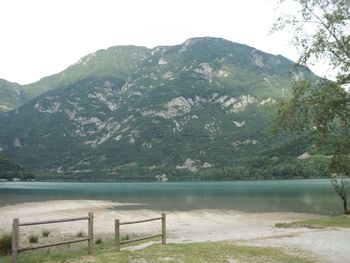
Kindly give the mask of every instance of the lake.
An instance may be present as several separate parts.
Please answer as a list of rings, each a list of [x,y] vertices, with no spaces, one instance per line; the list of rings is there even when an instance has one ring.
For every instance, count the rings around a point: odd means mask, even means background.
[[[284,180],[262,181],[196,182],[170,182],[166,183],[134,182],[16,182],[0,183],[0,206],[25,202],[51,200],[85,199],[96,200],[109,200],[118,202],[139,203],[143,205],[119,207],[115,209],[158,209],[167,211],[176,210],[186,211],[197,209],[229,209],[250,212],[301,212],[333,215],[342,213],[342,203],[330,183],[329,179],[318,179],[316,180]]]

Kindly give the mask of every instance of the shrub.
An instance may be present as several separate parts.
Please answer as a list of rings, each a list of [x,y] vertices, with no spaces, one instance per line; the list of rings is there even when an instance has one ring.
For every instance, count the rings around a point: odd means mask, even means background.
[[[30,235],[29,238],[29,242],[32,243],[37,243],[38,241],[38,236],[36,235]]]
[[[121,237],[122,242],[123,241],[131,239],[130,238],[128,234],[126,234],[126,235]]]
[[[0,237],[0,255],[9,255],[11,253],[12,241],[12,236],[9,234],[5,234]]]
[[[83,231],[79,231],[76,235],[78,237],[83,237],[84,236],[84,232]]]
[[[102,243],[102,239],[100,238],[99,238],[95,240],[95,244],[101,244]]]
[[[50,233],[51,232],[47,230],[43,230],[42,233],[43,238],[44,237],[48,237]]]

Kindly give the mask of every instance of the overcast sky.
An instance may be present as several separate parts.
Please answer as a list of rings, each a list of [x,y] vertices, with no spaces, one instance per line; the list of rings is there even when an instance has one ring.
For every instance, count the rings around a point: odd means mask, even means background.
[[[269,30],[275,18],[280,14],[280,10],[275,10],[277,0],[49,0],[0,0],[0,14],[0,77],[9,81],[25,84],[36,81],[43,77],[60,72],[87,54],[97,50],[117,45],[138,45],[152,48],[159,45],[173,45],[182,43],[189,38],[206,36],[221,37],[231,41],[246,44],[269,53],[282,55],[293,60],[298,58],[296,49],[290,44],[291,34],[287,32],[270,35]],[[313,68],[319,74],[324,75],[324,69]]]

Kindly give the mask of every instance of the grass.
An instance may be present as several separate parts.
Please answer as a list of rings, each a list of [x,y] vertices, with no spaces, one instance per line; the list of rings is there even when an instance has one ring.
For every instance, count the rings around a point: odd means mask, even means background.
[[[10,234],[3,234],[0,238],[0,255],[6,255],[10,254],[11,250],[12,242],[12,238]]]
[[[297,228],[301,227],[314,228],[329,228],[333,227],[346,228],[350,228],[350,215],[340,215],[342,216],[331,217],[316,219],[312,219],[290,223],[278,223],[275,225],[276,227],[287,228]]]
[[[30,235],[28,239],[30,243],[38,243],[38,236],[36,235]]]
[[[131,240],[130,239],[130,238],[128,234],[127,234],[123,236],[121,236],[121,241]]]
[[[43,230],[42,233],[43,238],[44,237],[48,237],[50,233],[50,231],[48,230]]]
[[[76,235],[76,237],[83,237],[85,235],[83,231],[79,231]]]
[[[34,251],[20,254],[19,258],[19,262],[28,263],[47,262],[51,263],[62,262],[79,263],[83,262],[100,263],[129,263],[136,262],[145,263],[182,262],[186,263],[213,262],[250,262],[263,263],[267,262],[274,263],[308,263],[315,262],[310,258],[305,258],[298,256],[288,254],[281,249],[275,248],[265,248],[261,247],[237,245],[229,242],[207,242],[203,243],[173,244],[162,245],[156,244],[142,250],[134,251],[126,251],[116,252],[112,244],[95,246],[95,252],[93,256],[88,256],[86,248],[82,248],[74,251],[63,248],[53,250],[48,253],[47,251]],[[4,263],[10,263],[11,258],[8,256],[4,258]]]

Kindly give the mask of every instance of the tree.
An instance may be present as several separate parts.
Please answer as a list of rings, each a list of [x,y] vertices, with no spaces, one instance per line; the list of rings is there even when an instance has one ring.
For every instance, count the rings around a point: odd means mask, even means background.
[[[344,212],[350,214],[347,201],[350,191],[350,94],[343,88],[350,84],[350,0],[282,0],[281,4],[292,1],[298,8],[296,14],[279,18],[272,29],[281,30],[287,27],[291,27],[294,33],[293,42],[300,51],[299,64],[304,65],[310,62],[328,63],[337,71],[337,81],[333,82],[323,79],[312,82],[305,80],[300,80],[293,83],[292,98],[287,102],[281,103],[273,123],[273,131],[278,132],[284,131],[300,133],[311,138],[322,153],[330,158],[329,171],[331,182],[343,202]]]
[[[272,28],[273,32],[289,28],[294,32],[292,42],[298,48],[300,55],[298,63],[302,64],[313,63],[316,61],[323,63],[326,61],[338,72],[337,82],[341,85],[350,83],[350,75],[349,71],[350,65],[350,26],[349,22],[350,18],[350,4],[349,0],[280,0],[280,4],[293,4],[294,14],[283,14],[278,18]]]

